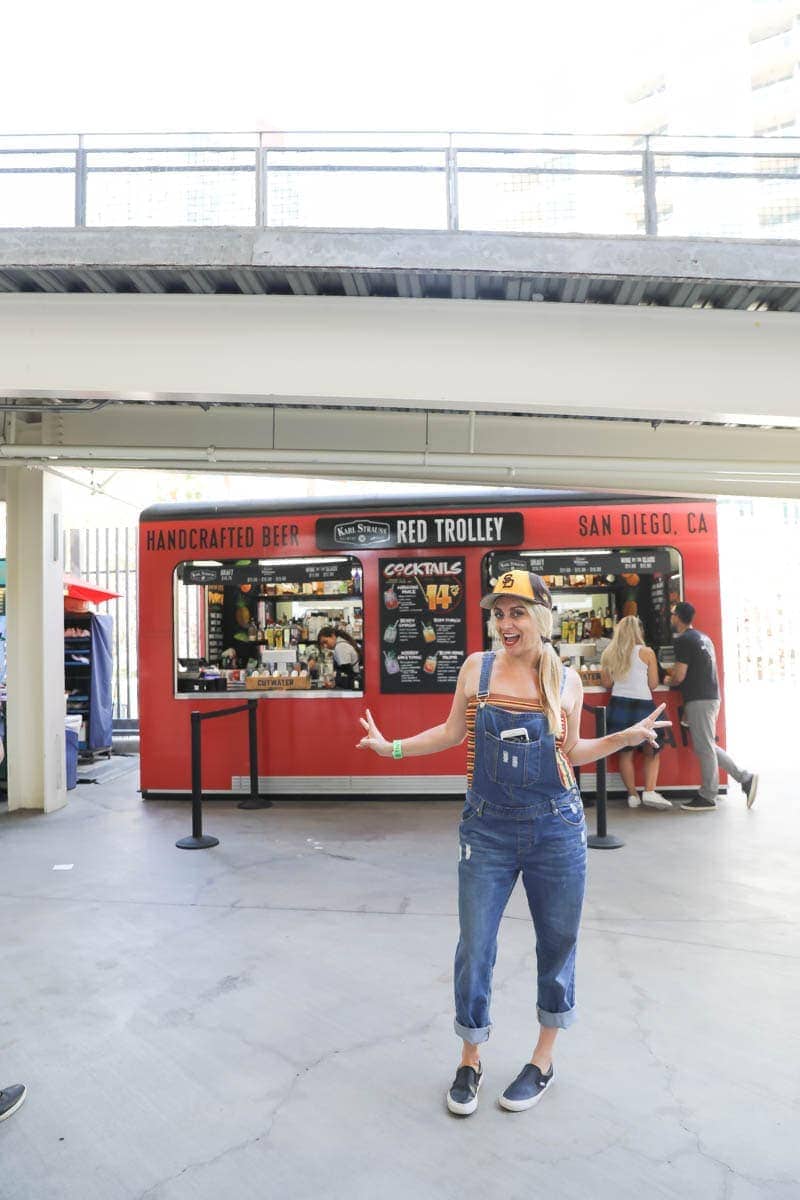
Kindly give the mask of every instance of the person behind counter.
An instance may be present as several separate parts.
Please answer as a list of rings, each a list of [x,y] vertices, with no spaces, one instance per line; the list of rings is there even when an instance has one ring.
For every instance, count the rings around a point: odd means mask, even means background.
[[[465,1116],[475,1111],[483,1075],[479,1049],[491,1034],[490,1002],[500,920],[521,873],[536,931],[539,1035],[531,1059],[500,1097],[501,1106],[513,1112],[528,1109],[538,1102],[553,1081],[553,1046],[559,1030],[575,1021],[575,954],[585,884],[586,828],[581,799],[572,768],[647,741],[654,743],[663,705],[631,728],[599,739],[582,739],[579,732],[583,698],[580,675],[563,665],[551,642],[553,620],[551,595],[540,576],[516,569],[500,575],[493,591],[481,600],[503,645],[498,651],[471,654],[461,667],[450,712],[444,723],[393,742],[382,735],[368,709],[360,722],[365,732],[357,747],[394,759],[438,753],[467,741],[468,790],[459,828],[459,938],[455,959],[455,1033],[463,1042],[461,1063],[445,1100],[450,1112]]]
[[[361,654],[357,644],[349,634],[332,626],[325,626],[318,632],[317,643],[321,650],[328,650],[332,652],[336,678],[335,683],[337,688],[352,689],[356,687],[361,661]],[[309,657],[309,667],[312,668],[317,665],[317,658],[312,653]]]
[[[253,613],[251,608],[252,600],[242,589],[237,596],[234,611],[235,631],[231,640],[233,644],[229,651],[235,653],[237,666],[244,668],[254,653],[253,637],[254,631]]]
[[[676,664],[666,672],[669,686],[681,688],[684,711],[691,735],[693,749],[700,763],[702,784],[695,797],[680,806],[683,810],[694,812],[715,810],[717,801],[720,767],[739,783],[745,795],[748,809],[755,803],[759,775],[740,769],[726,751],[716,744],[716,727],[720,706],[720,698],[714,645],[709,637],[692,626],[696,608],[686,601],[675,605],[671,619],[673,631],[678,635],[674,641]]]
[[[653,709],[652,691],[659,684],[658,664],[654,651],[645,645],[640,620],[636,615],[622,617],[615,629],[611,641],[602,653],[600,666],[602,685],[612,690],[607,709],[607,733],[618,732],[646,717]],[[641,804],[658,809],[672,809],[671,802],[655,790],[659,768],[660,741],[654,745],[644,740],[640,746],[624,749],[618,753],[619,770],[627,790],[629,807],[634,808]],[[634,752],[637,748],[644,756],[644,788],[640,800],[635,781]]]

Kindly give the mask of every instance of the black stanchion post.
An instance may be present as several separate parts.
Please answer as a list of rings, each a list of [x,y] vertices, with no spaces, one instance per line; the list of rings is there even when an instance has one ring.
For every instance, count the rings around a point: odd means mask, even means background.
[[[189,849],[208,848],[220,844],[217,838],[202,833],[202,790],[201,735],[201,713],[191,712],[191,759],[192,781],[192,836],[176,841],[176,847]]]
[[[624,845],[623,840],[607,833],[607,766],[605,757],[596,761],[596,833],[587,837],[587,844],[593,848],[618,848]],[[604,706],[592,706],[589,710],[594,712],[596,727],[596,737],[601,738],[606,736],[607,729],[606,710]]]
[[[248,699],[249,760],[250,768],[250,794],[248,798],[240,802],[237,807],[245,810],[267,808],[272,806],[272,801],[267,798],[260,798],[259,792],[258,750],[257,739],[257,711],[258,701],[254,699]]]
[[[607,767],[606,758],[601,758],[596,764],[596,835],[604,839],[607,835]],[[606,714],[604,710],[599,710],[596,716],[598,738],[606,737]]]

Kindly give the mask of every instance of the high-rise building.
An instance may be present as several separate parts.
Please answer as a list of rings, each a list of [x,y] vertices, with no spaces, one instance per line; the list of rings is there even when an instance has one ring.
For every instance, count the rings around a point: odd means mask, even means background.
[[[753,3],[753,21],[749,35],[751,58],[752,131],[757,136],[790,138],[800,133],[800,5],[793,0],[771,0],[771,3]],[[800,142],[795,147],[799,157],[791,158],[778,157],[765,159],[759,164],[762,175],[774,176],[760,181],[758,198],[758,220],[764,236],[797,237],[800,233],[800,183],[797,176],[800,163]],[[786,175],[786,179],[773,177]]]
[[[726,0],[725,6],[697,5],[686,23],[677,20],[651,60],[653,65],[627,93],[627,125],[635,134],[650,135],[656,158],[659,233],[765,237],[797,237],[800,232],[800,143],[787,140],[800,132],[800,4],[795,0]],[[776,156],[727,157],[722,137],[787,139],[785,145],[775,142]],[[708,137],[709,158],[688,157],[657,143],[658,135]],[[723,177],[732,171],[743,171],[748,177],[740,180]]]

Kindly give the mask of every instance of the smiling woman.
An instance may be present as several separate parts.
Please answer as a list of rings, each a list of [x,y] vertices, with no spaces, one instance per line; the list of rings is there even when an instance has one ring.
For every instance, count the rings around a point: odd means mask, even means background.
[[[462,1061],[445,1099],[450,1112],[464,1116],[476,1111],[483,1074],[479,1047],[492,1033],[489,1007],[499,924],[517,879],[521,873],[537,935],[539,1035],[531,1059],[500,1097],[500,1105],[515,1112],[535,1105],[553,1080],[552,1050],[558,1031],[575,1020],[575,958],[585,879],[586,833],[581,799],[572,768],[640,743],[655,744],[662,706],[632,727],[601,739],[581,739],[578,732],[584,692],[578,673],[562,664],[552,645],[552,597],[540,575],[516,568],[501,573],[480,606],[490,611],[501,649],[469,656],[461,668],[448,720],[409,738],[388,740],[381,734],[369,710],[360,721],[365,733],[358,746],[393,759],[437,753],[467,741],[468,788],[459,831],[459,907],[460,935],[455,957],[455,1032],[463,1041]]]

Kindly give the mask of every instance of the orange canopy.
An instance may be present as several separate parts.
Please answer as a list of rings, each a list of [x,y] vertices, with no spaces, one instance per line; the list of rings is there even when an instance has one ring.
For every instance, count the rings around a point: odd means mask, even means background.
[[[92,583],[71,575],[64,574],[63,580],[65,596],[74,599],[83,600],[93,603],[101,603],[111,599],[118,598],[119,594],[99,587]]]

